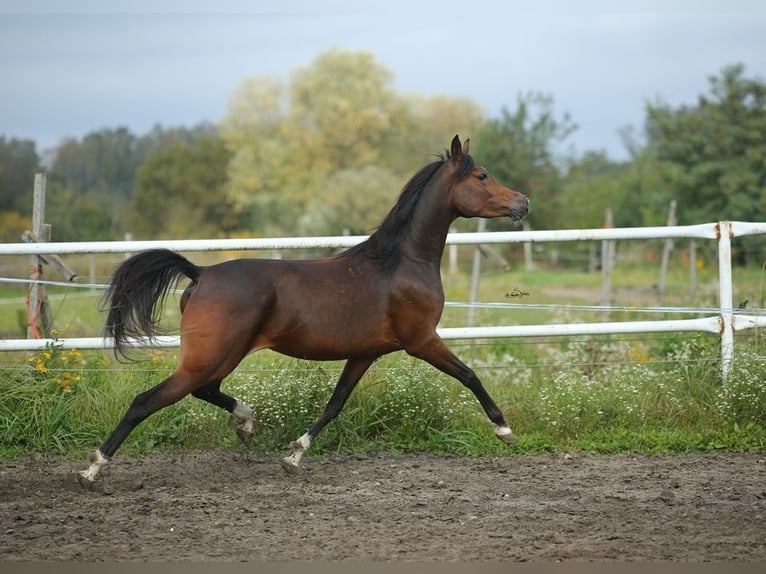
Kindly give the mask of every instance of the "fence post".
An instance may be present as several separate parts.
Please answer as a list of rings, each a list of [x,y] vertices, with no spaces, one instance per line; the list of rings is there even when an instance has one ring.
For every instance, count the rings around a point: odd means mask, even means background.
[[[611,305],[611,274],[614,256],[614,241],[610,240],[603,240],[602,245],[601,261],[602,269],[602,285],[601,306],[608,307]],[[605,220],[603,226],[605,228],[613,228],[613,217],[611,208],[607,208],[605,212]],[[609,310],[605,310],[605,316],[609,318]]]
[[[696,240],[692,239],[689,245],[689,255],[690,277],[689,293],[691,301],[695,301],[697,296],[697,244]]]
[[[456,276],[458,273],[458,254],[457,245],[451,243],[448,250],[449,263],[448,272],[449,276]],[[453,229],[449,229],[450,233],[454,233],[456,231]]]
[[[658,282],[658,302],[661,306],[664,296],[667,270],[670,254],[673,248],[673,240],[670,238],[666,238],[663,247],[659,277]],[[669,227],[675,227],[677,222],[676,215],[676,200],[672,200],[670,204],[667,225]]]
[[[523,247],[524,256],[525,260],[525,271],[528,273],[534,271],[533,252],[533,247],[531,242],[524,242]],[[530,231],[531,228],[527,220],[522,220],[522,227],[523,231]]]
[[[481,247],[478,243],[474,249],[471,280],[469,298],[471,305],[477,301],[479,288],[481,265],[481,260],[482,254]],[[468,326],[473,326],[475,318],[475,307],[473,305],[469,306],[467,322]],[[480,217],[477,224],[477,232],[481,233],[486,230],[486,220]]]
[[[733,232],[730,221],[723,221],[718,223],[716,227],[718,234],[719,278],[719,304],[721,312],[720,322],[721,338],[721,353],[722,379],[726,379],[730,372],[734,349],[733,312],[733,294],[731,260],[731,237]]]
[[[30,284],[27,305],[27,319],[28,323],[27,338],[40,339],[42,335],[49,336],[50,326],[50,312],[48,307],[46,291],[43,285],[34,282]],[[50,227],[46,226],[45,221],[46,185],[46,173],[36,173],[34,180],[32,219],[32,231],[39,241],[50,241]],[[43,271],[43,257],[36,255],[31,255],[31,262],[30,278],[34,281],[41,279]]]

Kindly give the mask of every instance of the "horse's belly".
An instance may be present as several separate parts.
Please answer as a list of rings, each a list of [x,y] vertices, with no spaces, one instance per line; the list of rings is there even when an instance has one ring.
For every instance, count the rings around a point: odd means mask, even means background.
[[[268,347],[277,352],[294,357],[312,360],[339,360],[364,356],[368,357],[386,354],[401,349],[401,344],[389,330],[382,327],[366,329],[354,326],[339,329],[338,325],[324,329],[296,330],[290,333],[285,333],[271,340]]]
[[[296,358],[321,361],[344,360],[356,357],[378,357],[402,349],[401,345],[392,343],[386,344],[323,345],[319,344],[311,345],[305,345],[298,343],[285,343],[270,346],[273,351]]]

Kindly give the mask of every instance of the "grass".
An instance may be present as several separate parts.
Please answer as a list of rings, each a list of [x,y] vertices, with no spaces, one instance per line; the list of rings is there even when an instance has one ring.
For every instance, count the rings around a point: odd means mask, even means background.
[[[550,362],[529,367],[501,346],[482,350],[471,362],[517,433],[517,443],[509,448],[495,439],[476,400],[466,388],[424,364],[398,353],[381,360],[369,371],[337,420],[330,424],[312,446],[311,455],[383,451],[448,453],[477,456],[499,456],[558,451],[663,453],[725,451],[758,451],[766,449],[766,363],[751,343],[739,344],[732,376],[721,382],[714,347],[707,338],[664,340],[653,349],[635,350],[638,343],[601,337],[595,340],[560,342],[546,350]],[[52,348],[31,356],[25,363],[5,371],[0,388],[0,458],[8,459],[31,450],[80,457],[100,444],[121,417],[134,395],[162,379],[172,367],[172,353],[154,353],[135,369],[125,370],[98,353],[89,354]],[[225,382],[225,390],[254,406],[256,452],[281,454],[319,415],[333,388],[342,365],[310,363],[266,353],[250,358]],[[144,453],[167,448],[238,448],[230,414],[190,397],[154,415],[137,427],[120,452]],[[612,358],[607,362],[593,361],[594,352]]]

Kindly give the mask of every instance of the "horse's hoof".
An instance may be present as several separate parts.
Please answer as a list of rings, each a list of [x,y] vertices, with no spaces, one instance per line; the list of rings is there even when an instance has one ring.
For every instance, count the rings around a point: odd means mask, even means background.
[[[289,456],[281,459],[280,464],[283,470],[289,474],[297,474],[300,469],[298,465],[293,462],[292,457]]]
[[[87,490],[90,490],[94,483],[94,481],[90,479],[86,476],[86,471],[80,471],[77,476],[78,481],[83,488]]]
[[[254,435],[255,433],[238,428],[237,427],[236,433],[242,445],[250,449]]]
[[[507,429],[496,431],[496,437],[506,444],[511,445],[515,443],[515,437],[511,431],[512,430],[505,428]]]

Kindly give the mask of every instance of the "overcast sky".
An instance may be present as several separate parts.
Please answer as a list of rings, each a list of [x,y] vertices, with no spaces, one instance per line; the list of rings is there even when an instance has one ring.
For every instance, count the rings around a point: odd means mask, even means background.
[[[487,116],[497,116],[503,105],[513,109],[518,93],[537,91],[553,95],[556,113],[568,112],[579,127],[569,140],[577,151],[604,150],[615,160],[626,156],[618,131],[624,126],[643,127],[645,101],[659,98],[672,105],[695,104],[697,96],[708,91],[708,76],[717,75],[725,65],[742,62],[748,76],[766,80],[766,0],[565,1],[413,0],[285,0],[205,3],[193,1],[133,0],[129,13],[115,11],[125,2],[4,0],[0,5],[0,135],[36,140],[39,152],[70,136],[80,137],[97,129],[125,126],[139,136],[158,123],[167,127],[217,121],[224,115],[229,97],[246,77],[275,74],[287,80],[296,67],[309,65],[319,53],[332,48],[369,51],[394,73],[397,92],[470,97],[484,107]]]

